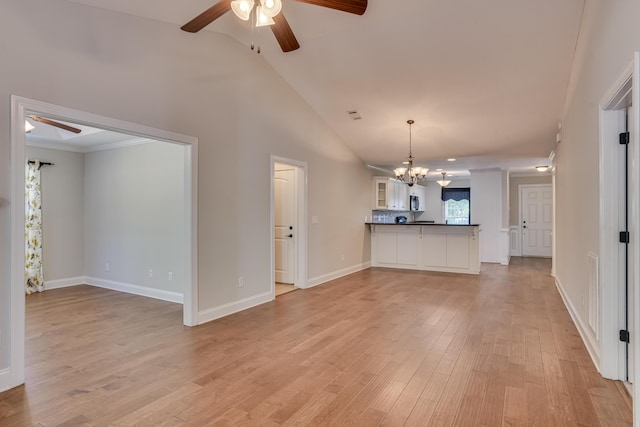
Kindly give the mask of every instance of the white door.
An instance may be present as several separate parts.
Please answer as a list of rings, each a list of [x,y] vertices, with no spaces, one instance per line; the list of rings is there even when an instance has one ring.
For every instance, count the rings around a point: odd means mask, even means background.
[[[275,220],[275,279],[277,283],[294,284],[295,270],[295,234],[297,230],[294,229],[296,214],[296,205],[295,201],[296,185],[295,179],[296,175],[296,170],[291,168],[274,171],[274,199],[275,204],[274,208]]]
[[[522,231],[522,255],[527,256],[548,257],[552,257],[552,214],[553,210],[552,185],[536,185],[534,186],[520,186],[520,215]]]

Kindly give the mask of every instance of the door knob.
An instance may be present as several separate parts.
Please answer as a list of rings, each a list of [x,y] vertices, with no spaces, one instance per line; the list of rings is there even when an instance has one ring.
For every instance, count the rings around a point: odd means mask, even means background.
[[[286,237],[293,238],[293,234],[290,234]]]

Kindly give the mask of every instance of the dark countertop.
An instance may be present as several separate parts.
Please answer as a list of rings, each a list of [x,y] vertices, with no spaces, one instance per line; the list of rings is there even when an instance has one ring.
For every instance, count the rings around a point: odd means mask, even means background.
[[[391,226],[400,225],[410,225],[431,226],[440,226],[463,227],[469,227],[478,226],[481,224],[449,224],[429,222],[425,222],[415,221],[417,222],[394,223],[367,222],[366,221],[365,225],[393,225]]]

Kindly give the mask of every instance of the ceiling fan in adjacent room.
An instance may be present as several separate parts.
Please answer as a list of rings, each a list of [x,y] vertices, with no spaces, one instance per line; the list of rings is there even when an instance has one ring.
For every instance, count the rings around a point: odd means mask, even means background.
[[[76,134],[81,133],[81,129],[76,128],[63,123],[42,117],[36,115],[30,114],[25,117],[34,121],[56,127]],[[35,128],[29,122],[25,120],[25,132],[28,133]]]
[[[249,20],[254,15],[255,27],[270,26],[283,52],[288,52],[298,49],[300,46],[281,10],[282,6],[282,0],[220,0],[220,1],[181,27],[184,31],[196,33],[226,13],[231,10],[242,20]],[[294,0],[299,2],[311,4],[345,12],[361,15],[366,11],[368,0]]]

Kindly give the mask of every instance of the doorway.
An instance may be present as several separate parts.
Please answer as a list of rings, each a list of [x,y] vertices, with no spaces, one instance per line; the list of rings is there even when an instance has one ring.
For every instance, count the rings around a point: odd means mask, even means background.
[[[522,256],[543,257],[552,257],[553,201],[553,196],[552,185],[548,184],[528,184],[519,186],[520,214],[520,222],[522,229],[522,240],[521,244],[522,252]]]
[[[274,168],[274,219],[275,277],[276,297],[285,293],[298,289],[295,282],[297,231],[298,233],[297,220],[297,167],[282,163],[275,163]]]
[[[307,239],[306,218],[306,163],[272,156],[271,167],[271,191],[272,279],[273,298],[298,289],[306,287],[306,243]]]
[[[49,118],[128,134],[180,145],[184,148],[184,210],[186,237],[183,246],[186,263],[183,294],[183,323],[188,326],[197,325],[197,142],[196,138],[136,124],[20,97],[12,96],[12,118],[11,141],[12,155],[11,159],[12,171],[11,267],[11,302],[12,308],[10,322],[11,331],[10,342],[10,367],[0,379],[1,388],[11,388],[24,383],[25,335],[24,325],[25,317],[24,276],[24,199],[24,166],[26,159],[25,117],[29,113],[40,114]]]

